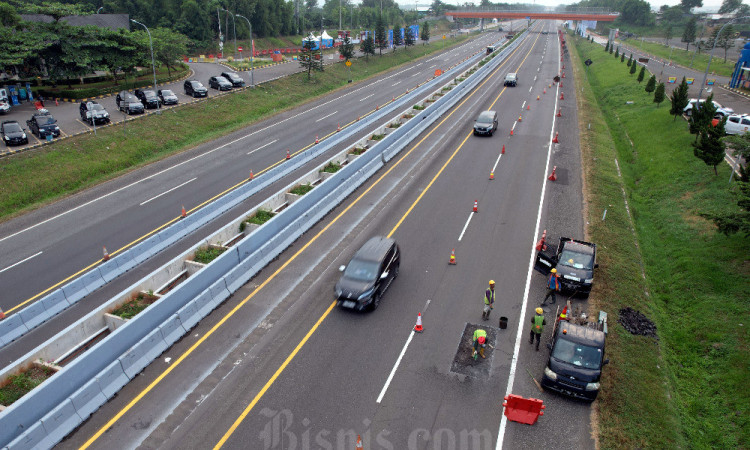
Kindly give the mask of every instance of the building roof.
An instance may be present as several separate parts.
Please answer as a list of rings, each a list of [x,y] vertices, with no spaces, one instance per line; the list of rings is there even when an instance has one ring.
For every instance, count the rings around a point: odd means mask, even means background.
[[[115,30],[124,28],[130,30],[129,14],[91,14],[93,15],[79,16],[74,15],[62,17],[60,20],[72,26],[79,26],[92,25],[104,28],[109,28]],[[41,14],[22,14],[20,19],[30,22],[37,22],[52,23],[54,20],[53,16]]]

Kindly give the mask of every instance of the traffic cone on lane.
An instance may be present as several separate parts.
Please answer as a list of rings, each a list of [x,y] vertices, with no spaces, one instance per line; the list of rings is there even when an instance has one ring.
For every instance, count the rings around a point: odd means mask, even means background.
[[[548,180],[555,182],[557,178],[556,175],[556,166],[554,166],[551,174],[549,175]]]
[[[563,63],[562,68],[563,69],[565,69],[565,65]]]
[[[4,312],[3,312],[1,308],[0,311],[0,320],[4,319],[6,317]]]
[[[494,180],[494,173],[492,170],[490,173],[489,180]]]
[[[561,108],[559,108],[558,113],[555,115],[558,117],[562,117],[561,110]]]
[[[563,70],[561,77],[561,78],[565,78],[565,73]]]
[[[538,94],[537,99],[538,102],[540,100],[540,96]]]
[[[340,121],[337,125],[337,132],[340,132],[341,130]]]
[[[181,209],[181,218],[185,218],[187,214],[185,209],[184,204]]]
[[[456,248],[452,249],[449,261],[450,266],[451,265],[456,265],[456,258],[455,253],[455,249]]]
[[[359,436],[358,434],[357,439],[355,450],[363,450],[363,445],[360,434]]]
[[[544,94],[546,94],[546,88],[544,88],[543,93]]]
[[[518,122],[522,122],[522,118],[521,115],[519,115]]]
[[[501,152],[501,154],[505,154],[505,145],[503,144]]]
[[[315,144],[318,144],[320,142],[319,139],[318,135],[316,133]]]
[[[539,240],[535,247],[536,251],[539,251],[546,250],[546,236],[547,232],[546,228],[543,232],[541,239]]]
[[[559,86],[562,88],[563,86],[563,82],[561,79]]]
[[[254,177],[252,169],[251,171],[250,169],[249,178],[248,180],[253,180]]]
[[[564,100],[564,94],[561,90],[560,100]]]
[[[530,104],[528,104],[526,109],[529,110],[530,110]]]
[[[418,333],[422,333],[424,329],[423,328],[421,316],[421,313],[418,313],[418,316],[416,324],[414,328],[414,331]]]
[[[554,143],[559,143],[558,137],[559,133],[560,132],[556,132],[555,136],[552,141]]]
[[[475,200],[473,207],[473,212],[476,213],[478,212],[478,200]]]
[[[510,134],[510,136],[513,136],[514,132],[513,129],[511,129]]]
[[[379,110],[379,105],[376,104],[376,110]]]
[[[110,258],[110,256],[105,246],[103,246],[103,256],[102,261],[108,261]]]
[[[291,156],[290,153],[289,148],[286,153],[286,155],[285,159],[288,160],[292,157]]]

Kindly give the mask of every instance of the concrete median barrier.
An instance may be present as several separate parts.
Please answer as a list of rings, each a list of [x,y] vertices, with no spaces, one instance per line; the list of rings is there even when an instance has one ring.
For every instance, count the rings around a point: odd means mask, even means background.
[[[76,411],[71,400],[66,399],[41,419],[42,424],[46,433],[45,439],[44,439],[36,445],[41,448],[51,448],[65,437],[69,432],[80,424],[82,420]]]
[[[47,320],[50,316],[46,309],[42,301],[37,301],[22,309],[18,314],[28,329],[32,329],[39,324]]]
[[[107,397],[102,392],[96,377],[88,382],[71,396],[70,398],[75,409],[81,420],[85,420],[103,404],[107,401]]]
[[[161,330],[162,336],[167,345],[170,346],[179,340],[187,331],[182,325],[178,314],[174,314],[162,324],[159,328]]]
[[[48,315],[47,319],[53,317],[61,311],[67,308],[70,304],[61,289],[57,289],[52,292],[46,296],[41,299],[41,303],[43,303]]]
[[[0,321],[0,340],[2,345],[6,345],[26,333],[28,330],[19,314],[14,314]]]
[[[121,364],[126,375],[131,379],[139,373],[154,359],[167,349],[167,345],[162,336],[159,328],[156,328],[145,337],[128,350],[124,355],[119,358]]]
[[[24,450],[42,448],[39,444],[46,439],[47,434],[41,421],[39,421],[34,423],[23,433],[5,447],[9,450]]]
[[[103,395],[108,399],[112,398],[123,386],[129,382],[129,379],[125,373],[123,368],[119,360],[116,360],[111,363],[96,376],[95,379]]]

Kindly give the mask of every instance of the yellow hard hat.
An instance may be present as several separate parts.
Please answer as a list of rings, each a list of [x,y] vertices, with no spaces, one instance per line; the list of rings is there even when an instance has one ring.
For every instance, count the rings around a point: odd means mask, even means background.
[[[489,285],[494,285],[495,283],[495,281],[494,280],[490,280],[489,283]]]
[[[571,257],[568,261],[568,263],[573,264],[574,262],[574,261]]]
[[[551,271],[552,274],[557,273],[557,272],[556,268],[552,268]]]
[[[537,307],[535,311],[536,311],[536,313],[541,315],[542,313],[543,315],[543,309],[541,307]]]

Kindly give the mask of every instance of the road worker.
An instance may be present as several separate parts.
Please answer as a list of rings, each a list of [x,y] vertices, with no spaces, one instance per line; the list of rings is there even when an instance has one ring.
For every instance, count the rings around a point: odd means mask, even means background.
[[[530,333],[530,344],[533,344],[535,337],[536,339],[536,351],[539,351],[539,347],[543,328],[546,323],[545,319],[543,315],[543,310],[540,306],[535,309],[536,315],[531,318],[532,327]]]
[[[552,268],[548,280],[547,285],[548,289],[545,297],[541,305],[542,306],[546,305],[547,299],[551,296],[552,300],[552,304],[556,303],[556,294],[560,289],[560,283],[556,268]]]
[[[488,289],[485,291],[484,300],[484,307],[482,317],[483,320],[488,320],[491,310],[494,309],[495,293],[495,284],[494,280],[490,280]]]
[[[474,331],[473,337],[473,353],[472,355],[474,359],[477,359],[477,352],[484,360],[485,356],[484,351],[486,344],[486,337],[487,335],[485,330],[479,328]]]

